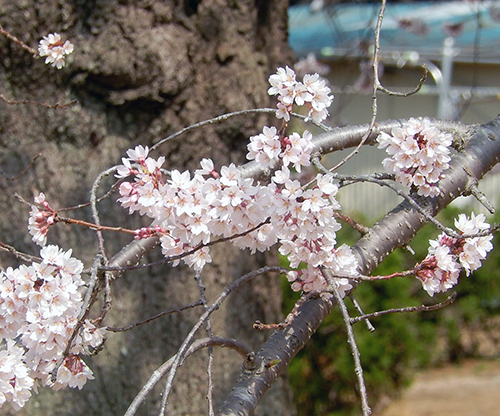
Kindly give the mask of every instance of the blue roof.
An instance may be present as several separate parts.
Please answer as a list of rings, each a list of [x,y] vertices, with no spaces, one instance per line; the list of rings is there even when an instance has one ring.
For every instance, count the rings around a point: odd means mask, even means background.
[[[427,59],[440,59],[444,40],[448,36],[442,29],[444,24],[456,24],[464,21],[463,31],[455,37],[455,47],[460,50],[454,61],[473,61],[478,51],[481,62],[500,63],[500,21],[490,11],[491,6],[497,9],[500,18],[500,1],[478,2],[454,1],[424,2],[387,4],[381,32],[381,52],[385,53],[415,51]],[[319,58],[325,59],[346,56],[363,56],[363,51],[359,44],[373,44],[374,32],[381,3],[343,3],[325,7],[313,13],[309,6],[294,6],[289,8],[289,42],[297,57],[303,57],[312,52]],[[424,33],[412,33],[399,25],[400,20],[413,21],[426,23],[428,31]],[[479,40],[479,48],[475,52],[474,44]]]

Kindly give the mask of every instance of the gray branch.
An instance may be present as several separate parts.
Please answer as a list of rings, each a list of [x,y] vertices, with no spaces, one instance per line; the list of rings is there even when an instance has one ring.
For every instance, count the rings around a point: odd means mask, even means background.
[[[319,298],[309,300],[303,304],[291,325],[284,329],[275,331],[255,356],[256,368],[252,370],[244,369],[235,385],[219,411],[219,415],[251,415],[264,394],[288,366],[291,360],[315,332],[323,320],[334,308],[335,302]],[[469,140],[466,126],[447,122],[451,129],[458,131],[463,141],[467,141],[461,152],[454,157],[444,179],[440,181],[441,196],[434,198],[414,198],[423,210],[431,215],[435,215],[457,197],[468,190],[471,185],[482,178],[500,159],[500,117],[487,124],[477,127]],[[368,274],[386,257],[397,248],[406,245],[426,222],[425,217],[404,201],[400,205],[390,212],[353,246],[360,265],[359,270],[361,274]],[[332,130],[319,136],[314,143],[325,152],[352,146],[358,136],[363,134],[363,126]],[[374,138],[381,129],[391,129],[402,121],[391,121],[384,123],[380,123],[373,134]]]

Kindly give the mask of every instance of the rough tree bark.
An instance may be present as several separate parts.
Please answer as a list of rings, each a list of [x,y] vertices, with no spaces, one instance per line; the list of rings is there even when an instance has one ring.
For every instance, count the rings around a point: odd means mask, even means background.
[[[268,106],[267,77],[279,65],[290,63],[290,54],[287,44],[287,0],[208,0],[200,1],[106,0],[16,1],[0,0],[0,23],[4,29],[34,48],[46,33],[58,32],[76,45],[66,67],[59,71],[47,65],[4,37],[0,38],[0,113],[0,202],[3,214],[0,218],[0,240],[36,255],[37,251],[26,232],[28,208],[15,200],[15,192],[29,200],[35,192],[43,191],[54,207],[70,206],[86,202],[91,184],[99,172],[119,162],[125,150],[137,144],[150,145],[190,124],[231,111]],[[121,415],[155,367],[173,354],[199,314],[188,312],[162,319],[127,333],[110,336],[103,352],[88,362],[97,377],[80,392],[71,390],[54,395],[44,390],[17,415]],[[162,266],[126,274],[113,285],[113,310],[106,323],[111,326],[123,326],[196,300],[200,295],[192,273],[182,268],[172,269]],[[160,152],[167,157],[166,167],[194,168],[202,157],[212,157],[218,165],[244,161],[246,137],[256,133],[266,120],[263,116],[246,116],[190,133],[161,147]],[[218,314],[212,325],[215,334],[238,338],[256,348],[263,340],[264,334],[255,334],[250,325],[257,319],[269,322],[279,321],[280,293],[277,279],[260,278],[257,282],[244,286]],[[176,415],[206,413],[206,352],[188,360],[179,373],[170,411]],[[225,247],[222,256],[214,255],[215,261],[203,275],[209,301],[229,282],[263,263],[263,256],[255,258]],[[54,230],[48,240],[74,250],[74,254],[90,265],[97,248],[95,236],[90,230],[61,227]],[[242,360],[232,352],[216,351],[216,399],[220,401],[225,388],[233,383]],[[131,220],[112,202],[106,201],[99,205],[102,224],[138,226],[145,223],[140,219]],[[261,409],[260,414],[292,414],[286,386],[282,382]],[[129,236],[105,235],[107,252],[110,257],[129,241]],[[141,414],[152,414],[158,403],[158,394],[141,409]],[[18,260],[2,254],[2,266],[14,265]],[[86,209],[75,212],[79,218],[90,220],[90,211]],[[50,108],[46,105],[66,104],[76,100],[65,108]],[[145,260],[155,260],[159,254],[152,251]],[[6,103],[24,100],[30,101],[23,104]]]

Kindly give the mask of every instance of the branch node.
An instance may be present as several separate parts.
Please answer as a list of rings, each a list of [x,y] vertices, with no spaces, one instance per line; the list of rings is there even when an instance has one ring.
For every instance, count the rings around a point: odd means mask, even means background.
[[[256,368],[257,367],[255,357],[255,352],[252,352],[248,353],[243,363],[243,369],[249,372],[253,372]]]

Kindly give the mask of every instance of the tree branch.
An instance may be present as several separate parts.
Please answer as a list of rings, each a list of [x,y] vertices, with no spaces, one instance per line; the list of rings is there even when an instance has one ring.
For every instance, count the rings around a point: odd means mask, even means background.
[[[291,325],[284,329],[275,331],[256,354],[255,359],[257,364],[255,370],[243,372],[219,411],[219,415],[251,415],[264,394],[276,380],[281,372],[287,368],[291,360],[315,332],[323,320],[335,306],[335,302],[319,297],[308,301],[303,304]],[[480,180],[500,159],[500,117],[479,127],[460,153],[454,157],[444,179],[440,181],[441,196],[434,198],[415,198],[423,210],[435,215],[466,189],[471,179]],[[354,251],[358,257],[360,273],[367,274],[394,250],[407,244],[425,223],[425,218],[405,201],[389,213],[355,244]],[[332,130],[316,141],[316,145],[330,150],[335,147],[347,146],[360,127]],[[389,127],[393,128],[398,121],[379,124],[378,130]],[[265,363],[273,361],[277,364],[266,369]],[[465,134],[468,130],[458,125],[456,129]],[[340,139],[335,141],[335,131],[339,132]],[[373,131],[373,139],[379,131]],[[455,123],[446,123],[451,127]],[[366,128],[360,132],[366,132]]]

